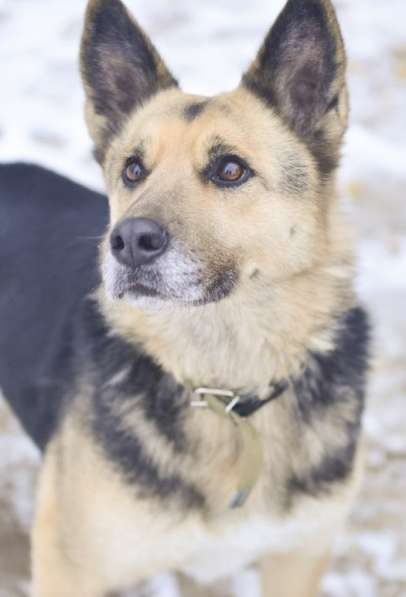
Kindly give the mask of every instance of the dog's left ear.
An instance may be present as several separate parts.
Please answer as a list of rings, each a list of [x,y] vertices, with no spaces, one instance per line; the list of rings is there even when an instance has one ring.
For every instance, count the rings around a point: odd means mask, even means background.
[[[329,0],[289,0],[268,34],[255,60],[248,71],[243,77],[243,84],[276,111],[290,128],[309,145],[323,170],[327,173],[336,166],[338,148],[347,124],[348,110],[347,92],[345,82],[346,60],[344,45],[333,6]]]
[[[121,0],[89,0],[86,13],[84,30],[81,47],[81,70],[86,96],[86,119],[90,133],[95,143],[97,160],[103,162],[107,146],[113,137],[117,134],[132,111],[159,91],[177,85],[175,80],[163,62],[158,53],[148,38],[128,12]]]

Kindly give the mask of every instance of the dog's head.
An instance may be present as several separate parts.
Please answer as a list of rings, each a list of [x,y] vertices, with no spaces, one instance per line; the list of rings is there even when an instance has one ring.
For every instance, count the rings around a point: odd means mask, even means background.
[[[272,284],[313,268],[318,263],[328,241],[328,197],[347,120],[347,95],[345,83],[345,52],[331,0],[289,0],[265,40],[257,56],[235,91],[208,98],[184,94],[153,46],[119,0],[89,0],[81,54],[82,73],[87,98],[86,114],[97,157],[103,168],[110,200],[111,226],[103,246],[104,282],[112,298],[127,298],[141,306],[165,302],[192,305],[218,301],[236,292],[253,292],[257,283]]]

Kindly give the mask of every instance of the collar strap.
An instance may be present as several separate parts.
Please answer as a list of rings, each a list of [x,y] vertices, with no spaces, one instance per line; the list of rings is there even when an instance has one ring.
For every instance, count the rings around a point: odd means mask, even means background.
[[[257,483],[263,467],[263,450],[261,437],[259,433],[249,420],[248,417],[265,405],[280,396],[287,389],[288,383],[284,381],[277,384],[272,384],[269,396],[263,400],[251,395],[240,396],[233,391],[202,387],[195,389],[193,393],[194,397],[191,402],[192,407],[208,408],[219,415],[228,419],[235,427],[238,432],[241,448],[240,456],[237,461],[237,484],[228,504],[228,508],[241,508],[246,502]]]
[[[224,409],[226,413],[234,413],[243,418],[249,417],[270,402],[278,398],[284,393],[288,386],[288,381],[282,381],[271,385],[271,392],[267,398],[261,399],[252,394],[240,395],[233,391],[203,387],[195,388],[194,393],[195,399],[192,400],[191,405],[194,407],[199,407],[204,408],[208,406],[207,397],[214,396],[220,402],[224,403]]]

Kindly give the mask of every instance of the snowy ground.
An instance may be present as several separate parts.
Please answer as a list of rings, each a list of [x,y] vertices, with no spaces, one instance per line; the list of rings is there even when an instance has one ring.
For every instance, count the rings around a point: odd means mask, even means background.
[[[347,198],[359,233],[359,293],[371,312],[375,325],[375,356],[365,428],[368,441],[368,465],[364,487],[346,533],[339,539],[333,569],[325,580],[324,597],[406,597],[406,157],[406,0],[336,0],[350,59],[349,69],[353,112],[340,179],[343,197]],[[45,164],[93,186],[101,187],[101,177],[92,159],[82,116],[82,98],[76,63],[84,0],[0,0],[0,160],[25,159]],[[281,0],[127,0],[189,92],[213,93],[236,85],[241,70],[247,65],[268,25],[282,5]],[[27,595],[28,563],[27,529],[30,521],[38,457],[4,406],[0,406],[0,597],[22,597]],[[238,582],[240,595],[256,597],[249,576]],[[160,584],[168,597],[171,593],[171,583],[165,578]],[[215,595],[225,597],[224,587]]]

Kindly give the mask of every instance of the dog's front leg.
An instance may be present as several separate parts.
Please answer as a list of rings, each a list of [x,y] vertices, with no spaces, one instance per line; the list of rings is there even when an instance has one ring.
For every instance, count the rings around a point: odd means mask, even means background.
[[[321,578],[328,566],[330,559],[330,551],[327,546],[315,553],[316,552],[309,553],[305,548],[290,553],[276,554],[272,554],[262,560],[260,564],[262,581],[262,597],[317,597],[319,594]]]
[[[91,563],[81,545],[77,545],[76,553],[72,553],[72,544],[76,545],[71,537],[69,549],[65,543],[66,531],[69,522],[63,518],[66,514],[63,504],[57,498],[56,484],[58,479],[56,472],[57,465],[55,455],[51,449],[45,460],[40,479],[36,512],[32,537],[32,597],[104,597],[105,592],[100,581],[100,572],[94,567],[91,574]]]

